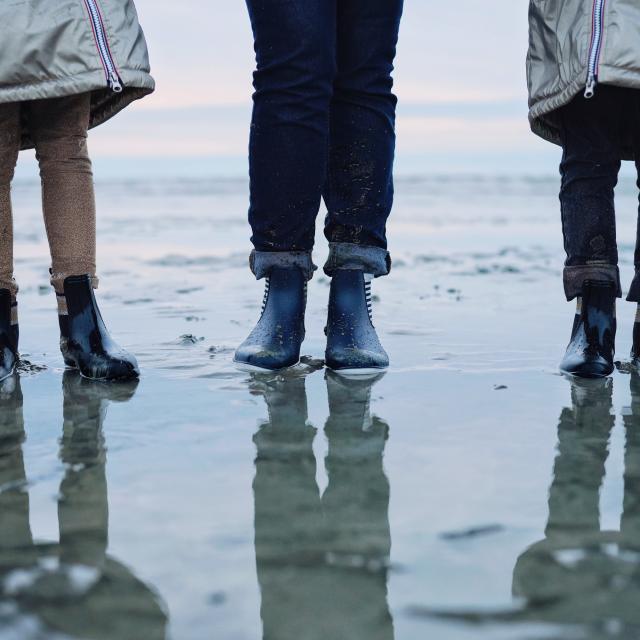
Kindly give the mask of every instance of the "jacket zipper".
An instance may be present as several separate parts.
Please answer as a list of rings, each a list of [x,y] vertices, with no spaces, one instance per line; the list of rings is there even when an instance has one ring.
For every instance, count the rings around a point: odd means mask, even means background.
[[[606,0],[594,0],[593,11],[593,23],[591,43],[589,53],[587,81],[584,96],[587,100],[594,96],[596,87],[598,82],[598,72],[600,57],[602,46],[604,11]]]
[[[96,44],[106,76],[108,87],[115,93],[121,93],[123,90],[123,84],[116,68],[110,49],[106,32],[99,8],[96,0],[84,0],[86,6],[88,11]]]

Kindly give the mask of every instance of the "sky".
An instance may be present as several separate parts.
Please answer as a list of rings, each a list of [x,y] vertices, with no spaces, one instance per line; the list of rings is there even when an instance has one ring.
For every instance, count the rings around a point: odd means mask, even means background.
[[[396,63],[395,91],[399,98],[397,129],[398,134],[396,171],[405,175],[432,172],[557,174],[559,149],[536,138],[528,128],[525,66],[528,2],[524,0],[462,0],[443,2],[432,0],[406,0]],[[157,91],[92,132],[89,145],[97,169],[106,175],[133,174],[246,175],[248,130],[251,106],[251,75],[254,64],[253,42],[244,0],[136,0],[136,4],[149,47]],[[23,154],[19,176],[33,170],[30,154]]]

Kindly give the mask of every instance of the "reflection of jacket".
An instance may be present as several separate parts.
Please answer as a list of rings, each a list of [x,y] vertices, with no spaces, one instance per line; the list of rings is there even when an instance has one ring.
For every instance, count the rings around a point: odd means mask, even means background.
[[[615,424],[615,417],[612,412],[612,384],[601,381],[572,381],[572,408],[563,409],[558,426],[558,453],[554,466],[553,482],[549,492],[549,515],[544,539],[531,546],[518,558],[513,575],[513,595],[526,598],[527,606],[518,617],[522,621],[588,625],[595,630],[606,620],[614,619],[625,629],[635,630],[640,622],[640,613],[638,609],[640,565],[637,560],[639,547],[640,505],[638,499],[640,483],[640,438],[638,434],[640,379],[635,373],[631,375],[632,411],[624,416],[626,436],[624,481],[624,509],[619,531],[603,531],[600,522],[600,492],[605,476],[610,436]],[[621,629],[619,637],[635,637],[633,632],[628,636]]]
[[[530,119],[533,132],[550,141],[560,144],[559,128],[554,112],[595,82],[640,89],[640,3],[636,0],[530,0],[529,19],[529,50],[527,58],[527,73],[529,93]],[[629,141],[625,141],[625,158],[632,159]]]
[[[114,115],[133,101],[153,91],[155,81],[151,78],[147,48],[132,0],[14,0],[10,2],[0,2],[0,104],[66,96],[89,92],[93,93],[90,127],[97,126]],[[32,146],[27,133],[23,131],[23,149]]]

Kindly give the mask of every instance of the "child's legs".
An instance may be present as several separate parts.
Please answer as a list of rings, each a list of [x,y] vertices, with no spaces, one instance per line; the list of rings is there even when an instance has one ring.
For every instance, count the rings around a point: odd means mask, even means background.
[[[13,226],[11,196],[11,186],[20,146],[20,103],[8,103],[0,105],[0,289],[8,289],[15,295],[17,287],[13,278]]]
[[[26,104],[30,130],[35,144],[42,185],[43,211],[52,260],[52,283],[58,293],[62,293],[62,283],[67,276],[88,274],[95,278],[96,264],[96,217],[92,170],[87,148],[87,135],[90,112],[90,93],[76,96],[35,101]]]
[[[587,280],[612,281],[620,295],[614,200],[614,191],[621,163],[620,131],[625,111],[624,107],[628,94],[625,90],[601,85],[592,99],[587,100],[580,95],[561,111],[563,143],[563,156],[561,165],[562,183],[560,195],[564,244],[567,256],[565,264],[564,281],[565,292],[568,300],[580,296],[583,283]]]

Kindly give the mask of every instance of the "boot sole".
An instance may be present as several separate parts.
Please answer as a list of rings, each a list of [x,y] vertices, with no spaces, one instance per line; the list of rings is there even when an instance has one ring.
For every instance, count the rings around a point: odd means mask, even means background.
[[[590,379],[602,379],[610,377],[613,374],[614,370],[607,373],[596,371],[591,371],[587,370],[580,372],[574,372],[565,370],[560,367],[560,372],[566,376],[573,378]]]
[[[260,367],[244,363],[234,360],[233,362],[236,368],[240,371],[250,373],[276,373],[286,371],[293,368],[300,364],[300,360],[294,364],[278,369],[272,369]]]
[[[360,378],[370,378],[375,377],[388,370],[388,367],[382,368],[363,368],[341,369],[334,369],[328,366],[328,369],[337,374],[345,377]]]

